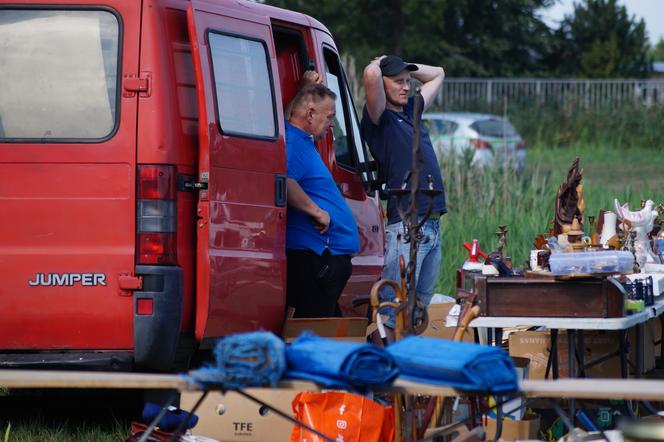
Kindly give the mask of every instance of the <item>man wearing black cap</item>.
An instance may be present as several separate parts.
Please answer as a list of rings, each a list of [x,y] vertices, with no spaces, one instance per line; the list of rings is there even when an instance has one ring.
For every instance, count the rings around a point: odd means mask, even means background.
[[[409,96],[411,76],[422,83],[420,92],[423,97],[423,113],[434,100],[442,84],[445,75],[443,68],[405,62],[395,54],[375,58],[365,69],[363,77],[366,95],[366,100],[361,127],[363,136],[379,166],[388,188],[400,188],[412,164],[412,154],[414,99]],[[440,231],[440,216],[447,212],[444,192],[434,198],[431,214],[422,227],[423,238],[419,246],[416,266],[417,300],[421,306],[427,307],[431,299],[441,262]],[[409,243],[405,242],[404,227],[398,213],[396,196],[388,199],[385,266],[382,275],[384,279],[399,280],[399,256],[409,257]],[[420,124],[420,148],[424,162],[420,166],[420,188],[428,188],[428,176],[432,176],[434,189],[444,190],[439,167],[427,129]],[[420,217],[425,217],[431,200],[428,196],[419,194],[417,202],[417,209]],[[386,325],[394,329],[394,317],[391,313]],[[391,298],[395,296],[387,286],[383,296]],[[409,198],[403,198],[400,202],[405,212]]]

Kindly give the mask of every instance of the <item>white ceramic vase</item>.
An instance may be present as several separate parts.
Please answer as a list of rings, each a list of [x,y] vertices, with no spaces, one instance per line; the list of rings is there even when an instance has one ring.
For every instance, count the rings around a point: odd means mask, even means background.
[[[601,234],[600,238],[600,242],[602,245],[606,245],[611,237],[617,234],[616,229],[617,216],[614,212],[606,211],[603,215],[603,225]]]

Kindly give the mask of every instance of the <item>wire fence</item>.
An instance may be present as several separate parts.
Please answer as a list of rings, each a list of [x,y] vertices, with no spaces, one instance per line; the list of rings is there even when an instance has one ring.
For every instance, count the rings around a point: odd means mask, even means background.
[[[602,110],[625,105],[639,105],[648,106],[664,104],[664,79],[632,80],[534,79],[527,78],[511,79],[494,78],[488,79],[463,78],[446,78],[434,106],[449,111],[493,109],[505,106],[542,104],[563,106],[567,108],[591,110]]]

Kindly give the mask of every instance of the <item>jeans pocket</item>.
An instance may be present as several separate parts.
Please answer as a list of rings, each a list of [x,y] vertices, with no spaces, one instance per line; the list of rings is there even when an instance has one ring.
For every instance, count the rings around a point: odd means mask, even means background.
[[[420,233],[422,237],[420,244],[430,244],[434,241],[435,237],[432,227],[431,227],[429,221],[422,226]]]

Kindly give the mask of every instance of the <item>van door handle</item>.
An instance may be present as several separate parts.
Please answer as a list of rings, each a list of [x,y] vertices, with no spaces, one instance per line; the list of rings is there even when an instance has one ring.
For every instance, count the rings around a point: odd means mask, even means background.
[[[282,174],[275,174],[275,206],[280,207],[285,207],[287,203],[286,190],[286,175]]]

